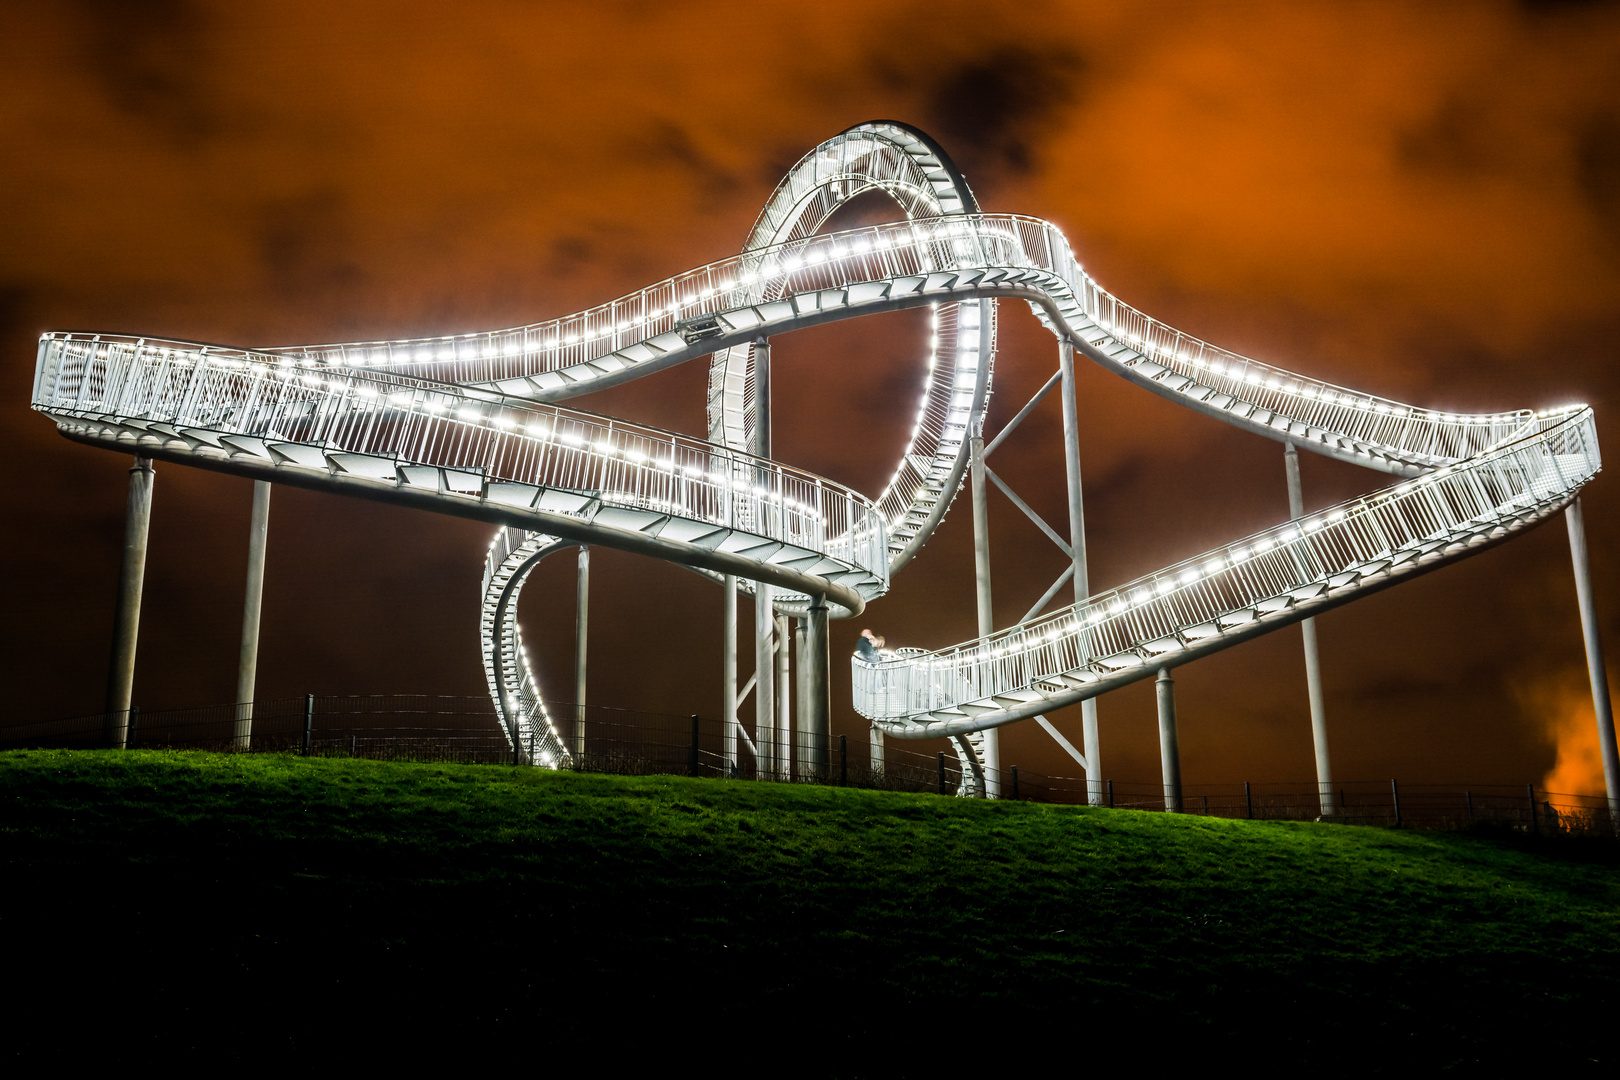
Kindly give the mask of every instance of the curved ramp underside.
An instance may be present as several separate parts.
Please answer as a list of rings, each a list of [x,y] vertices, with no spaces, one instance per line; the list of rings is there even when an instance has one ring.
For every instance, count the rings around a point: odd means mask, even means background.
[[[1060,230],[1039,218],[982,213],[958,170],[928,137],[900,123],[876,122],[849,129],[806,154],[771,195],[742,252],[580,313],[506,330],[432,338],[251,350],[123,335],[48,333],[41,338],[32,403],[72,439],[224,471],[499,523],[485,566],[482,632],[487,677],[511,739],[540,763],[566,763],[569,749],[547,715],[516,624],[516,596],[537,560],[565,545],[597,543],[775,587],[783,611],[822,595],[844,614],[857,613],[930,538],[963,482],[971,433],[981,425],[991,388],[997,299],[1021,299],[1055,335],[1106,369],[1183,406],[1245,430],[1408,480],[1373,495],[1243,539],[1030,623],[943,651],[909,651],[876,667],[854,662],[856,709],[900,738],[959,737],[1072,703],[1375,591],[1513,536],[1569,502],[1601,466],[1590,409],[1462,415],[1426,410],[1324,382],[1227,352],[1152,319],[1108,294],[1081,268]],[[781,463],[751,455],[754,342],[797,329],[918,306],[932,309],[917,406],[905,450],[887,487],[875,500]],[[710,355],[707,441],[564,408],[554,403]],[[819,232],[841,205],[870,190],[890,195],[906,220],[861,229]]]

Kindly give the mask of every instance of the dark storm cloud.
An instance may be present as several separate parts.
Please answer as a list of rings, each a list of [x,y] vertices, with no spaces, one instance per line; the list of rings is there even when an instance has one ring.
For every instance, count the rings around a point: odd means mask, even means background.
[[[644,155],[654,168],[667,168],[679,172],[683,178],[671,178],[672,182],[691,186],[705,203],[715,205],[736,195],[741,185],[739,177],[726,166],[704,150],[688,127],[668,119],[653,123],[643,136],[631,140],[631,151]]]
[[[1592,116],[1581,129],[1576,146],[1577,179],[1581,190],[1613,239],[1620,240],[1620,111],[1603,111]]]
[[[258,256],[275,290],[284,297],[332,300],[361,283],[365,274],[352,258],[356,245],[352,224],[353,212],[342,192],[329,189],[269,201],[260,208],[256,237]]]
[[[195,146],[219,134],[226,124],[215,91],[208,84],[212,40],[211,12],[190,0],[74,0],[86,53],[86,69],[118,110],[147,123],[181,146]]]
[[[889,87],[915,97],[921,126],[945,145],[970,180],[992,184],[1004,178],[1027,175],[1036,167],[1039,148],[1057,130],[1059,117],[1077,101],[1086,67],[1081,53],[1071,45],[1035,45],[989,41],[982,52],[959,56],[922,50],[901,60],[890,54],[877,60],[878,78]]]

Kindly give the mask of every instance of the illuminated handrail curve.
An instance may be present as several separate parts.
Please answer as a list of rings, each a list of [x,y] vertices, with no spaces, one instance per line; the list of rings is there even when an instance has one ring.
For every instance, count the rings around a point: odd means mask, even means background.
[[[1584,407],[1538,420],[1533,434],[1473,458],[1222,546],[1009,630],[944,650],[913,650],[877,666],[853,659],[856,710],[897,736],[914,738],[951,735],[1009,723],[1071,704],[1253,637],[1468,555],[1534,525],[1566,504],[1601,468],[1592,410]]]
[[[1054,224],[1021,215],[983,214],[944,153],[918,132],[882,122],[848,130],[805,156],[769,200],[744,252],[572,316],[488,333],[250,351],[119,335],[46,334],[41,343],[33,401],[73,439],[468,516],[529,530],[486,565],[486,605],[515,597],[525,558],[555,542],[599,542],[789,589],[789,601],[815,593],[857,611],[926,540],[960,485],[967,434],[983,421],[994,349],[994,301],[1021,298],[1058,337],[1114,373],[1225,423],[1413,480],[1341,508],[1316,531],[1285,526],[1220,550],[1248,555],[1189,582],[1181,565],[1064,612],[969,645],[856,669],[857,707],[897,736],[920,737],[977,731],[1116,686],[1163,653],[1185,661],[1512,535],[1568,501],[1600,466],[1590,409],[1462,415],[1417,408],[1264,365],[1181,333],[1119,301],[1087,275]],[[832,482],[741,452],[748,439],[750,341],[861,315],[925,306],[935,309],[928,372],[906,455],[876,504]],[[712,354],[708,442],[563,409],[551,403]],[[538,693],[527,667],[499,646],[505,614],[484,626],[491,685],[516,740],[544,714],[508,703]],[[872,188],[894,195],[908,221],[817,234],[836,206]]]

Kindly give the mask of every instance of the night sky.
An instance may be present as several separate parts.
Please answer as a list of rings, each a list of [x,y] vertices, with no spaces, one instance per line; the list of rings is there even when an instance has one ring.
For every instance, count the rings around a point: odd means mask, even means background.
[[[1052,219],[1105,288],[1171,325],[1262,361],[1448,412],[1592,403],[1613,456],[1620,440],[1620,5],[1596,3],[856,4],[11,2],[0,15],[0,372],[7,723],[94,711],[103,695],[129,458],[67,442],[27,406],[38,333],[48,329],[133,332],[244,345],[463,333],[562,315],[734,252],[784,169],[825,137],[870,118],[902,119],[933,134],[961,165],[985,209]],[[1515,541],[1318,619],[1337,777],[1545,784],[1558,792],[1602,790],[1565,533],[1560,519]],[[280,487],[273,500],[259,693],[484,692],[476,629],[486,525]],[[1087,364],[1079,380],[1092,584],[1097,591],[1286,518],[1282,447],[1182,409]],[[251,482],[159,463],[134,700],[145,708],[228,702],[234,689]],[[893,469],[921,380],[924,314],[873,317],[776,339],[776,457],[876,495]],[[720,591],[690,571],[602,550],[593,563],[591,700],[600,704],[714,716],[719,712]],[[1313,778],[1300,632],[1291,628],[1176,671],[1186,782]],[[947,646],[974,634],[971,526],[965,497],[921,556],[859,622],[834,623],[834,731],[864,746],[865,723],[849,707],[847,656],[863,624],[904,645]],[[997,626],[1013,623],[1063,567],[1063,558],[999,493],[990,496]],[[696,435],[704,432],[705,361],[569,404]],[[552,694],[565,697],[572,649],[572,558],[556,558],[532,577],[520,617]],[[1056,394],[990,461],[1050,522],[1065,521]],[[1057,345],[1022,304],[1003,303],[992,432],[1055,370]],[[1159,774],[1151,681],[1100,700],[1106,775],[1149,782]],[[1617,480],[1602,475],[1584,495],[1606,642],[1620,656]],[[1308,509],[1383,487],[1392,478],[1302,454]],[[1004,731],[1003,762],[1072,774],[1048,736],[1025,723]],[[1052,718],[1078,738],[1078,708]]]

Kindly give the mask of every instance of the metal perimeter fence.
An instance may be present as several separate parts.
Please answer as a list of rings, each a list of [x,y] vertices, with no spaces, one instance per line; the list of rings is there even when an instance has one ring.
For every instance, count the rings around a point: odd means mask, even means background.
[[[82,716],[0,726],[0,749],[107,747],[271,753],[400,761],[515,765],[534,758],[513,747],[488,697],[413,695],[310,695],[250,703]],[[973,777],[964,785],[957,756],[943,751],[929,755],[888,746],[876,761],[862,744],[853,755],[847,737],[835,736],[824,761],[814,761],[804,746],[787,747],[785,767],[775,773],[757,769],[744,737],[736,761],[723,760],[720,721],[696,716],[547,702],[571,756],[564,767],[576,771],[626,775],[686,775],[956,795],[978,789]],[[1486,822],[1526,832],[1615,834],[1620,823],[1605,797],[1548,792],[1533,785],[1414,785],[1385,780],[1336,784],[1325,807],[1316,782],[1183,785],[1181,813],[1262,820],[1321,820],[1353,824],[1461,829]],[[1153,811],[1170,809],[1162,785],[1056,776],[1010,766],[999,776],[999,798]]]

